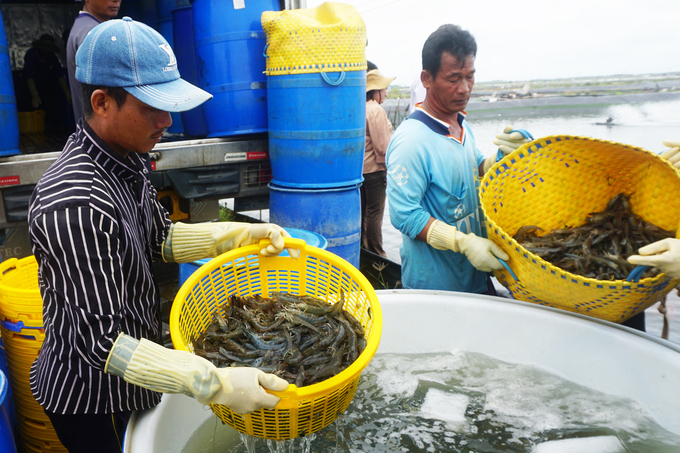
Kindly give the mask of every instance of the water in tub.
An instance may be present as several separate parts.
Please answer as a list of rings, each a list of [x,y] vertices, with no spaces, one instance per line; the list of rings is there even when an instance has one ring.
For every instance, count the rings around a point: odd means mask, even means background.
[[[348,410],[326,429],[305,438],[279,442],[251,438],[245,443],[230,429],[213,416],[193,434],[182,450],[186,453],[229,453],[348,452],[438,452],[485,453],[489,452],[564,453],[667,453],[680,451],[680,437],[661,428],[640,405],[629,399],[597,392],[563,379],[536,367],[503,362],[481,354],[460,351],[446,354],[397,355],[378,354],[364,372],[357,392]]]

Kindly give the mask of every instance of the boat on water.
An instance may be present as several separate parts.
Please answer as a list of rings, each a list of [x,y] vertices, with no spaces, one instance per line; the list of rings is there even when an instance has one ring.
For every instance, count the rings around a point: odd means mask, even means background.
[[[597,122],[594,124],[598,125],[613,126],[620,125],[619,123],[615,123],[613,117],[608,117],[606,121],[604,122]]]

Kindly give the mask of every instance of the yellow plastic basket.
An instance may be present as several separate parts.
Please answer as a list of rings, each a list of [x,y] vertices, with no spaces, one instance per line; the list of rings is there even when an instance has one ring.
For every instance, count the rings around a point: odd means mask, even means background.
[[[280,12],[264,11],[261,17],[262,26],[267,38],[266,57],[266,72],[267,76],[342,71],[358,71],[367,69],[365,54],[366,42],[366,29],[363,20],[354,6],[344,3],[326,2],[315,8],[291,10],[285,10]]]
[[[480,192],[481,204],[487,223],[488,237],[506,251],[510,257],[508,263],[517,280],[506,270],[496,271],[495,275],[516,299],[546,305],[619,323],[641,312],[659,300],[680,282],[663,274],[634,283],[622,280],[604,281],[582,277],[560,269],[525,249],[512,238],[520,227],[528,225],[540,226],[547,234],[550,230],[582,225],[590,213],[604,210],[610,199],[622,192],[629,196],[632,210],[646,221],[670,231],[678,230],[680,219],[680,172],[659,156],[641,148],[602,140],[573,136],[549,136],[524,145],[496,164],[483,178]]]
[[[185,281],[174,300],[170,316],[170,332],[175,349],[193,351],[192,341],[210,326],[213,311],[228,303],[228,298],[234,294],[245,296],[258,294],[267,298],[271,292],[285,292],[293,294],[314,296],[332,303],[336,303],[342,288],[345,298],[344,309],[353,315],[365,329],[367,345],[356,361],[336,376],[319,383],[299,388],[292,384],[284,392],[271,392],[282,398],[273,410],[263,409],[244,416],[235,413],[224,405],[210,405],[213,412],[224,422],[240,432],[265,439],[284,440],[311,434],[329,425],[349,406],[358,385],[361,373],[373,357],[378,347],[382,329],[382,314],[376,293],[365,277],[345,260],[327,251],[306,245],[304,241],[297,239],[285,239],[286,246],[299,250],[300,258],[282,257],[263,257],[258,253],[271,242],[264,240],[258,244],[237,249],[215,258],[198,269]]]
[[[19,127],[20,133],[25,134],[43,133],[45,130],[45,118],[46,112],[41,110],[35,110],[37,111],[25,112],[18,112]]]
[[[0,321],[9,321],[15,323],[21,323],[26,327],[43,328],[43,304],[38,282],[38,263],[33,255],[20,259],[12,258],[0,263]],[[27,334],[32,335],[32,332]]]

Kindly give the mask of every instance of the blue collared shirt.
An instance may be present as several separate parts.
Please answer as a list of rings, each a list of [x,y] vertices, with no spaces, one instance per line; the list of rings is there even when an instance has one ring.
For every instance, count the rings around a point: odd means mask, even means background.
[[[387,151],[388,184],[387,191],[391,223],[402,233],[403,241],[400,252],[402,261],[402,283],[406,288],[446,290],[479,293],[487,290],[487,274],[475,269],[463,254],[447,250],[438,250],[416,238],[431,217],[457,227],[459,231],[485,237],[484,217],[481,211],[478,193],[479,185],[478,167],[485,159],[476,146],[473,135],[463,113],[459,113],[458,121],[462,130],[461,137],[452,137],[449,132],[449,125],[431,116],[420,107],[403,122],[394,134]]]

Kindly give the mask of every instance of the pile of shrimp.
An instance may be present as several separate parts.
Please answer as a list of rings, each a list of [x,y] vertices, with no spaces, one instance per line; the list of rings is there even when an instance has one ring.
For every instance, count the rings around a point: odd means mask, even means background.
[[[341,372],[357,359],[367,345],[363,327],[350,313],[344,310],[344,295],[341,290],[339,301],[332,305],[318,298],[284,293],[272,293],[272,297],[251,296],[243,297],[232,295],[228,303],[212,314],[213,319],[208,329],[193,341],[194,353],[209,360],[217,367],[240,366],[251,366],[268,373],[273,373],[299,387],[310,385],[327,379]]]
[[[625,280],[636,266],[628,262],[627,258],[636,253],[641,247],[663,239],[675,237],[675,232],[665,230],[645,221],[631,211],[628,197],[622,193],[611,199],[604,211],[591,213],[583,225],[573,228],[555,229],[544,235],[540,235],[544,230],[536,226],[525,226],[519,229],[513,238],[530,252],[562,269],[580,276],[602,280]],[[660,273],[657,269],[649,267],[640,278],[652,277]]]

